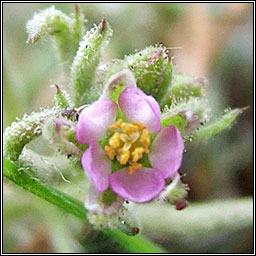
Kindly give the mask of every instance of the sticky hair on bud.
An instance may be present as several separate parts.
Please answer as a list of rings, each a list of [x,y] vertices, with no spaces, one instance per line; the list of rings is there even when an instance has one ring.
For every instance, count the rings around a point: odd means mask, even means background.
[[[57,108],[50,108],[46,109],[43,109],[41,112],[35,113],[34,112],[29,116],[25,114],[21,120],[17,120],[17,122],[13,122],[5,131],[3,135],[4,141],[3,146],[4,156],[8,157],[9,159],[14,161],[18,160],[19,156],[21,153],[25,145],[27,144],[42,133],[42,128],[46,120],[53,116],[55,116],[59,114],[61,110]]]

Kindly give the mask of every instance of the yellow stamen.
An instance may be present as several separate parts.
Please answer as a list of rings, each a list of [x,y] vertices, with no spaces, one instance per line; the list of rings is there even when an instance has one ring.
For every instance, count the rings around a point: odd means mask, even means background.
[[[127,134],[123,133],[120,134],[120,138],[123,142],[127,142],[130,143],[130,138]]]
[[[130,175],[134,173],[134,172],[142,167],[142,164],[138,163],[133,163],[132,165],[128,167],[129,171],[128,172]]]
[[[132,124],[128,123],[123,123],[122,122],[121,127],[124,133],[130,134],[136,132],[138,129],[138,127]]]
[[[117,131],[109,140],[109,145],[114,149],[119,147],[120,145],[120,141],[121,143],[120,139],[120,135]]]
[[[150,144],[150,135],[147,129],[143,129],[141,133],[140,141],[142,144],[144,148],[144,149],[148,149],[148,147]]]
[[[132,145],[131,143],[125,143],[123,147],[121,148],[123,152],[124,151],[129,151]]]
[[[132,153],[132,158],[133,162],[136,162],[142,158],[144,152],[144,148],[140,147],[137,147]]]
[[[136,142],[140,137],[140,134],[137,130],[136,132],[129,135],[131,142],[132,143]]]
[[[128,161],[130,157],[130,151],[124,151],[120,153],[120,160],[119,161],[121,165],[123,165],[127,164]]]
[[[142,158],[144,153],[149,155],[150,135],[148,131],[145,126],[137,122],[129,123],[124,122],[121,120],[119,120],[113,124],[109,128],[110,130],[114,130],[115,132],[110,138],[108,142],[109,144],[104,147],[106,153],[110,160],[112,160],[116,157],[117,161],[122,165],[128,164],[128,170],[129,174],[133,174],[134,172],[142,167],[142,164],[137,162]]]
[[[132,122],[133,125],[137,126],[139,130],[142,130],[146,128],[145,126],[137,122]]]
[[[144,148],[144,152],[145,154],[149,154],[149,152],[150,152],[148,148]]]
[[[110,130],[116,130],[120,128],[122,123],[122,121],[120,118],[118,121],[111,125],[109,127]]]
[[[115,152],[114,151],[111,147],[107,146],[104,147],[106,153],[111,161],[112,160],[113,160],[115,156]]]

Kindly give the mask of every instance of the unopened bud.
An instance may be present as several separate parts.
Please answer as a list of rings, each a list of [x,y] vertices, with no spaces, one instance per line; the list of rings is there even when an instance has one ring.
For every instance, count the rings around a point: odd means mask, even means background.
[[[151,46],[133,55],[126,56],[124,60],[125,64],[133,73],[135,77],[137,82],[137,86],[141,89],[147,94],[151,95],[159,101],[164,97],[168,88],[170,84],[172,72],[172,63],[168,61],[168,56],[166,52],[166,48],[163,46]]]
[[[191,97],[204,97],[206,94],[205,86],[207,82],[205,79],[201,78],[196,78],[187,74],[179,73],[174,72],[172,78],[171,87],[171,91],[168,97],[164,103],[164,105],[170,106],[174,101],[180,101],[185,99],[189,99]]]
[[[74,98],[75,106],[78,107],[82,105],[90,103],[98,99],[101,92],[101,88],[95,86],[96,72],[102,56],[102,52],[103,48],[107,45],[112,34],[112,30],[108,22],[104,18],[99,26],[95,26],[89,31],[85,34],[80,43],[79,48],[73,62],[71,69],[71,77],[72,79],[71,84],[74,91]]]

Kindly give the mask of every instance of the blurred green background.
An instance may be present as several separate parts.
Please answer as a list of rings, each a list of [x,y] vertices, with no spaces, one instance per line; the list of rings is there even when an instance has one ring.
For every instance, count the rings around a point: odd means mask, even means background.
[[[79,4],[88,21],[86,26],[87,30],[104,17],[111,23],[114,32],[112,39],[104,55],[104,59],[121,58],[151,44],[162,42],[169,48],[169,55],[173,57],[178,71],[208,79],[207,91],[214,118],[221,114],[227,107],[250,107],[240,118],[232,128],[205,144],[187,145],[181,172],[187,175],[183,178],[190,186],[189,200],[192,209],[193,202],[203,203],[215,200],[240,199],[253,196],[253,3],[192,3],[188,4],[168,3],[133,3],[91,4]],[[52,106],[55,90],[49,86],[55,84],[68,84],[67,80],[62,73],[62,63],[60,63],[48,37],[42,39],[34,45],[26,44],[26,34],[25,25],[35,12],[53,5],[46,3],[3,3],[3,34],[4,69],[3,84],[4,128],[10,125],[15,119],[33,111],[38,111],[41,106]],[[107,244],[86,226],[72,216],[68,216],[61,211],[5,180],[4,185],[4,252],[12,253],[19,252],[27,253],[40,252],[122,252],[115,245]],[[198,253],[251,253],[253,249],[253,227],[249,225],[229,230],[217,229],[213,232],[207,228],[194,232],[185,227],[172,226],[176,219],[181,220],[190,214],[188,206],[179,217],[179,212],[174,212],[171,206],[152,204],[139,206],[139,215],[142,221],[143,234],[165,247],[169,252]],[[68,14],[74,10],[74,4],[65,4],[55,3],[55,7]],[[227,209],[235,213],[239,200]],[[191,221],[199,224],[200,211]],[[156,232],[156,226],[164,226]],[[79,197],[84,196],[82,189]],[[152,222],[147,221],[151,218]]]

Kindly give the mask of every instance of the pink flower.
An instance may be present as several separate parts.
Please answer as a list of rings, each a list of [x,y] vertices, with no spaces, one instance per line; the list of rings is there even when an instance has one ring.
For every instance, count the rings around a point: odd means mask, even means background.
[[[79,143],[89,145],[89,148],[82,155],[81,162],[95,188],[100,192],[104,192],[110,187],[116,194],[125,199],[140,203],[149,201],[157,196],[164,189],[165,183],[165,179],[174,177],[180,167],[182,159],[184,147],[184,143],[179,131],[175,126],[169,126],[161,129],[161,114],[159,105],[153,97],[148,96],[133,84],[124,89],[120,95],[117,104],[113,101],[102,97],[97,101],[88,107],[84,108],[80,115],[76,129],[76,136]],[[102,148],[98,141],[105,137],[109,129],[112,132],[109,138],[109,144]],[[116,171],[111,172],[111,161],[119,162],[123,167]],[[151,165],[151,168],[143,166],[140,161],[144,155],[147,155]],[[118,106],[127,120],[116,121],[118,111]],[[158,133],[152,144],[150,137],[150,133]]]

